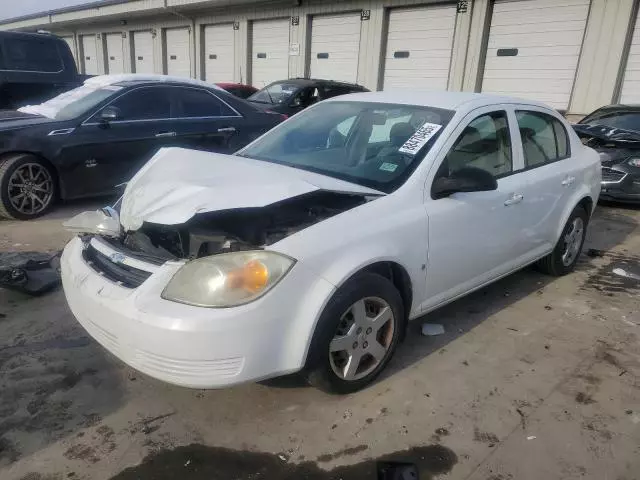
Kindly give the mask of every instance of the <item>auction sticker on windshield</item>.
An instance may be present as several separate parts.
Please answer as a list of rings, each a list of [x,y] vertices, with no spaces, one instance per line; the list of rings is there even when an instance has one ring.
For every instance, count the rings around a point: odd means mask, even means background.
[[[442,125],[430,123],[424,123],[398,150],[401,153],[405,153],[411,155],[416,155],[419,150],[442,128]]]

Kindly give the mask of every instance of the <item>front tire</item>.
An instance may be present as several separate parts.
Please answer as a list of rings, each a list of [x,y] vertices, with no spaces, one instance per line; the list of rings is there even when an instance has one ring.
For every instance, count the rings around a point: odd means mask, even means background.
[[[372,383],[385,367],[395,351],[404,325],[404,310],[400,293],[390,281],[380,275],[369,273],[363,273],[345,283],[330,300],[321,316],[311,344],[306,368],[307,378],[310,384],[328,393],[343,394],[357,391]]]
[[[577,206],[572,212],[552,253],[541,259],[537,264],[541,271],[550,275],[557,276],[563,276],[573,271],[580,255],[584,243],[589,217],[585,209],[581,206]]]
[[[57,193],[54,174],[49,166],[45,162],[33,155],[27,154],[17,154],[0,160],[0,217],[22,220],[29,220],[45,214],[53,204]]]

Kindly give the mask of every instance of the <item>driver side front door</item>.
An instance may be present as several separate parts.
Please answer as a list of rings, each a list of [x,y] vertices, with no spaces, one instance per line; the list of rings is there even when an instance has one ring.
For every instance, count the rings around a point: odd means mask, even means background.
[[[521,172],[523,155],[513,147],[514,125],[509,120],[508,106],[501,108],[493,106],[474,111],[463,120],[443,149],[446,154],[432,169],[426,185],[426,205],[429,221],[426,301],[422,305],[422,310],[430,310],[439,306],[517,268],[525,254],[522,238],[526,233],[522,208],[524,183],[525,179]],[[431,188],[434,181],[464,167],[474,167],[489,171],[497,180],[497,189],[492,191],[470,192],[458,192],[444,198],[432,199]]]

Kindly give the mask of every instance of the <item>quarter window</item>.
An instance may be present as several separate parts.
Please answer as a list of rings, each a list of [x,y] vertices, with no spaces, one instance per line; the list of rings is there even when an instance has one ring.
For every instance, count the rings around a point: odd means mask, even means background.
[[[528,111],[517,111],[516,116],[521,136],[523,148],[525,164],[526,168],[532,168],[566,158],[570,155],[569,142],[566,129],[558,119],[544,113]]]
[[[176,105],[175,118],[219,117],[222,116],[238,116],[233,110],[213,95],[204,90],[193,88],[178,88],[175,93]]]
[[[449,176],[453,173],[465,167],[473,167],[482,169],[487,171],[495,177],[499,177],[512,173],[512,156],[510,136],[506,112],[500,111],[480,116],[469,123],[445,158],[437,176]]]

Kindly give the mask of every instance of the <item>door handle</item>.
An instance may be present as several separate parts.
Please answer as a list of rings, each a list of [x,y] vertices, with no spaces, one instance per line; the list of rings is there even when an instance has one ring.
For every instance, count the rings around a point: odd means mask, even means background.
[[[220,128],[216,131],[219,133],[230,132],[228,133],[236,132],[236,128],[234,127],[222,127],[224,128]]]
[[[174,137],[177,135],[176,132],[160,132],[155,135],[156,138],[161,138]]]
[[[524,198],[524,195],[520,194],[515,194],[514,192],[511,197],[506,200],[505,199],[504,206],[508,206],[520,203]]]
[[[569,186],[573,184],[575,180],[575,177],[571,176],[568,176],[561,182],[562,186]]]

